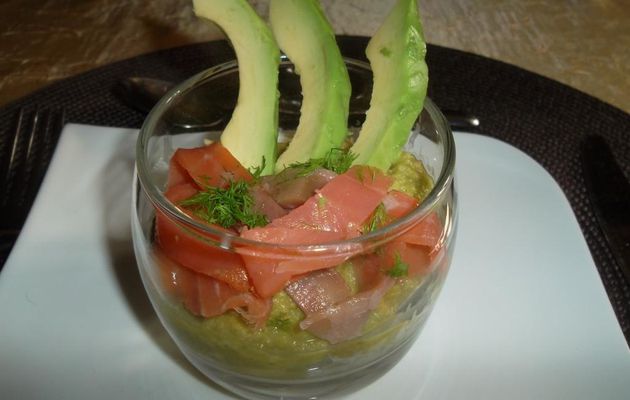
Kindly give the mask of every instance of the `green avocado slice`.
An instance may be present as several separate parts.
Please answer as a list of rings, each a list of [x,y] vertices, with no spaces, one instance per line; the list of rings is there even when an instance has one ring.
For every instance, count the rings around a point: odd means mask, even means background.
[[[376,33],[368,43],[366,54],[370,62],[373,73],[373,86],[372,97],[365,121],[354,144],[349,150],[357,156],[354,165],[370,165],[387,171],[394,160],[398,158],[403,147],[407,141],[412,127],[423,107],[428,81],[428,69],[425,62],[426,44],[424,39],[416,0],[399,0]]]
[[[346,67],[336,42],[334,31],[327,20],[318,0],[270,0],[270,22],[272,30],[281,49],[294,64],[300,76],[303,98],[299,123],[292,139],[286,150],[280,156],[276,164],[276,173],[294,163],[305,162],[311,159],[324,157],[331,149],[341,147],[348,134],[347,122],[351,89],[350,81]]]
[[[239,65],[239,95],[232,117],[221,135],[221,143],[247,168],[252,169],[265,164],[261,174],[272,174],[275,165],[278,130],[278,69],[280,58],[280,52],[272,33],[266,24],[256,13],[246,0],[193,0],[194,12],[200,17],[213,21],[223,30],[234,47]]]

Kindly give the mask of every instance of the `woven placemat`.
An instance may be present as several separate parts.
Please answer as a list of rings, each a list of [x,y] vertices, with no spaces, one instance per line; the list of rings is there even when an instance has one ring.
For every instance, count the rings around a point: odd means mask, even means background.
[[[630,115],[585,94],[557,82],[504,63],[468,53],[429,44],[427,58],[430,71],[429,95],[441,108],[467,111],[481,119],[479,133],[500,139],[517,147],[539,162],[553,176],[565,193],[576,215],[626,339],[630,342],[630,288],[622,273],[616,265],[599,229],[587,196],[579,161],[579,146],[584,136],[593,133],[601,134],[612,147],[626,174],[630,176]],[[21,106],[33,111],[36,107],[65,107],[68,121],[87,124],[139,128],[144,116],[120,103],[110,91],[121,78],[137,75],[180,81],[208,67],[234,58],[234,53],[224,41],[190,45],[152,53],[108,65],[77,76],[60,81],[0,109],[0,132],[8,132],[17,111]],[[342,36],[337,38],[343,55],[363,60],[367,38]],[[566,284],[571,285],[571,277],[567,276]],[[0,135],[0,149],[5,144]]]

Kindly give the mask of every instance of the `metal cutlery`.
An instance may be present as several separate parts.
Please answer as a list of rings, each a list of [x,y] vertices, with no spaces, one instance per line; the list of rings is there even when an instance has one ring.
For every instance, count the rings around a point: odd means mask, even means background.
[[[0,265],[2,265],[20,231],[37,193],[52,156],[56,142],[63,127],[65,116],[63,109],[37,109],[31,112],[23,108],[17,112],[12,130],[4,135],[5,145],[1,148],[0,157]]]

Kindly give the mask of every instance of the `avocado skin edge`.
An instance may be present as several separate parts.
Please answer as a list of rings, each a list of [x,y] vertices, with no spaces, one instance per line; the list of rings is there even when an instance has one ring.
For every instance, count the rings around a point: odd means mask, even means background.
[[[366,51],[367,58],[370,62],[374,78],[372,97],[365,121],[354,144],[349,151],[357,155],[354,165],[370,165],[387,171],[394,160],[398,158],[403,147],[407,141],[411,130],[423,107],[428,83],[428,68],[425,61],[426,48],[416,0],[399,0],[376,33],[369,42]]]
[[[332,148],[341,148],[348,134],[347,123],[351,90],[350,81],[346,67],[336,42],[334,31],[327,20],[318,0],[272,0],[270,4],[270,21],[273,32],[281,48],[296,67],[296,71],[300,74],[303,97],[300,120],[293,138],[285,152],[280,156],[276,164],[276,173],[295,162],[305,162],[310,159],[324,157]]]
[[[276,152],[278,132],[278,68],[280,60],[280,51],[271,30],[252,8],[246,0],[193,0],[193,7],[196,15],[214,22],[223,30],[232,44],[238,60],[240,88],[237,103],[231,118],[221,136],[221,143],[247,168],[252,169],[265,165],[261,173],[265,175],[273,173],[276,160]]]

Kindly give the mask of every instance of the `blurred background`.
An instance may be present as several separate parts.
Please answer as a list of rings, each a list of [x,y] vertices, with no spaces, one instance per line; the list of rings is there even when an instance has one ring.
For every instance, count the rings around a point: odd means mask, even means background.
[[[630,0],[420,0],[426,39],[430,43],[462,50],[507,62],[556,80],[596,97],[630,113]],[[109,63],[156,50],[220,38],[223,34],[215,27],[197,19],[193,14],[190,0],[1,0],[0,5],[0,107],[50,83]],[[320,0],[337,34],[371,36],[396,0]],[[266,15],[268,0],[250,0],[262,16]]]

